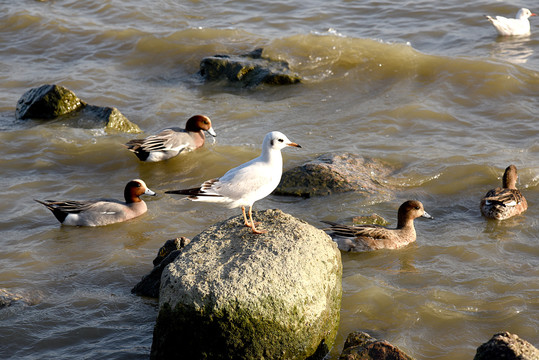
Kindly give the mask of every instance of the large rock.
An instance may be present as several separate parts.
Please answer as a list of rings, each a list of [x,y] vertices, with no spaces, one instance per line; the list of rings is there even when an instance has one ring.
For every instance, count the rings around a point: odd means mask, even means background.
[[[385,341],[381,341],[374,338],[364,332],[356,332],[349,334],[345,343],[339,360],[413,360],[413,358],[409,356],[396,347]]]
[[[340,254],[334,242],[322,231],[279,210],[267,210],[253,214],[260,223],[259,230],[268,230],[267,234],[255,235],[244,225],[241,215],[213,225],[193,239],[184,249],[182,254],[163,271],[159,301],[160,309],[155,327],[151,354],[151,359],[168,359],[172,358],[195,359],[321,359],[333,344],[338,327],[342,287],[341,283],[342,269]]]
[[[141,132],[140,128],[135,124],[131,122],[117,109],[113,107],[101,107],[88,104],[79,98],[70,90],[62,86],[54,85],[43,85],[37,88],[33,88],[29,90],[21,96],[17,103],[15,114],[17,119],[43,119],[48,120],[62,117],[68,120],[70,125],[85,128],[91,128],[102,127],[106,130],[120,131],[124,132],[135,133]]]
[[[539,360],[539,350],[525,340],[521,339],[517,335],[506,332],[502,332],[496,334],[487,342],[478,347],[474,360]]]
[[[261,84],[278,85],[286,85],[298,83],[301,81],[298,75],[291,73],[287,62],[283,61],[276,61],[262,57],[263,49],[257,49],[254,51],[244,55],[216,55],[203,58],[200,64],[200,74],[208,81],[227,79],[231,82],[240,83],[244,86],[249,87],[253,87]]]
[[[279,185],[273,193],[277,195],[289,195],[305,197],[329,195],[333,193],[339,193],[352,191],[364,193],[365,195],[380,194],[388,196],[392,193],[393,188],[385,179],[396,169],[376,159],[366,158],[350,153],[341,153],[339,154],[325,154],[300,166],[291,169],[284,172]]]

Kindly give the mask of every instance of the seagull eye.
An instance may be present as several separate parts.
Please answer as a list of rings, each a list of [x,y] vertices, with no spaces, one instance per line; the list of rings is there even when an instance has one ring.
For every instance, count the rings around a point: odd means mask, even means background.
[[[284,142],[284,140],[282,139],[278,139],[279,142]]]

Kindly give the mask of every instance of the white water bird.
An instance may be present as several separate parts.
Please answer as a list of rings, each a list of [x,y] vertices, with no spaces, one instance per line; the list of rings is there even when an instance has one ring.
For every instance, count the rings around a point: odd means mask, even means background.
[[[166,193],[188,195],[188,200],[222,203],[231,208],[241,207],[245,226],[250,227],[253,233],[258,234],[266,232],[256,229],[252,216],[252,207],[254,202],[268,196],[278,185],[281,179],[283,164],[281,150],[287,146],[300,147],[302,146],[290,141],[282,132],[274,131],[267,134],[264,138],[260,156],[228,171],[222,177],[205,181],[200,187],[181,190],[166,191]],[[245,206],[249,206],[249,221],[246,217]]]
[[[492,24],[500,36],[521,36],[530,34],[530,26],[529,17],[537,15],[526,8],[521,8],[517,13],[516,18],[507,18],[500,16],[492,17],[486,14],[485,16]]]

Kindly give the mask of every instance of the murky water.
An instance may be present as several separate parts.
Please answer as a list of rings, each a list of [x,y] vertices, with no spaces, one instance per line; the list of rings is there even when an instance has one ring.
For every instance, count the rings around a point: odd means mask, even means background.
[[[255,209],[278,208],[321,228],[320,219],[348,222],[352,216],[376,212],[394,223],[398,206],[406,199],[420,199],[436,221],[417,219],[418,242],[402,250],[344,255],[342,318],[337,342],[329,357],[336,360],[348,333],[361,329],[395,344],[417,359],[470,359],[479,345],[497,331],[508,330],[539,346],[539,159],[539,54],[539,21],[532,18],[532,36],[520,39],[498,39],[483,14],[513,16],[517,9],[510,3],[448,1],[444,2],[350,1],[192,1],[180,3],[166,0],[44,1],[3,1],[0,17],[0,171],[3,187],[0,209],[0,287],[29,295],[37,305],[0,309],[0,357],[21,359],[74,358],[130,359],[148,358],[158,303],[129,294],[132,286],[149,270],[157,249],[165,240],[178,236],[193,237],[207,226],[238,213],[217,206],[190,203],[163,194],[164,190],[196,185],[258,155],[264,133],[278,129],[304,148],[284,150],[286,169],[327,152],[348,151],[387,161],[399,169],[388,182],[400,188],[391,199],[350,194],[307,199],[271,196],[255,204]],[[188,117],[198,112],[212,117],[218,141],[196,152],[163,163],[143,165],[121,145],[133,136],[71,127],[59,122],[15,121],[15,103],[26,90],[47,83],[64,85],[90,104],[115,107],[149,134],[169,125],[183,125]],[[126,181],[140,177],[160,196],[147,199],[149,213],[131,222],[93,229],[62,227],[34,198],[80,199],[121,196]],[[221,53],[241,54],[263,46],[267,55],[286,60],[306,81],[298,86],[243,89],[221,83],[204,85],[196,74],[201,57]],[[489,189],[500,184],[503,169],[512,162],[518,167],[522,189],[531,208],[522,216],[500,223],[484,220],[478,210],[479,198]]]

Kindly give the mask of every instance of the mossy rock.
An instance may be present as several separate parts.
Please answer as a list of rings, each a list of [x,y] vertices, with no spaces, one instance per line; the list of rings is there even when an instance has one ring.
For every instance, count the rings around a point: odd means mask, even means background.
[[[154,331],[151,359],[181,358],[186,359],[322,359],[334,343],[338,327],[342,292],[342,261],[336,245],[323,231],[278,210],[254,212],[254,220],[262,222],[256,228],[269,231],[264,234],[254,234],[243,223],[243,217],[239,215],[214,225],[192,239],[175,261],[166,268],[161,279],[160,308]]]
[[[70,90],[62,86],[56,85],[43,85],[39,87],[30,89],[18,100],[15,113],[16,118],[22,120],[29,119],[46,120],[65,121],[66,125],[83,128],[103,128],[107,131],[117,132],[140,133],[141,131],[137,125],[129,121],[117,108],[111,107],[103,107],[90,105],[79,98]]]
[[[70,90],[62,86],[54,85],[43,85],[39,87],[31,89],[24,93],[17,103],[16,108],[16,119],[53,119],[72,112],[84,107],[84,102],[80,99]]]
[[[262,49],[258,49],[248,54],[242,55],[216,55],[203,58],[200,64],[200,74],[208,81],[213,81],[222,79],[226,79],[233,83],[239,83],[246,87],[253,87],[261,84],[276,85],[286,85],[295,84],[301,82],[300,77],[290,71],[288,63],[284,61],[277,61],[267,58],[262,57]]]

